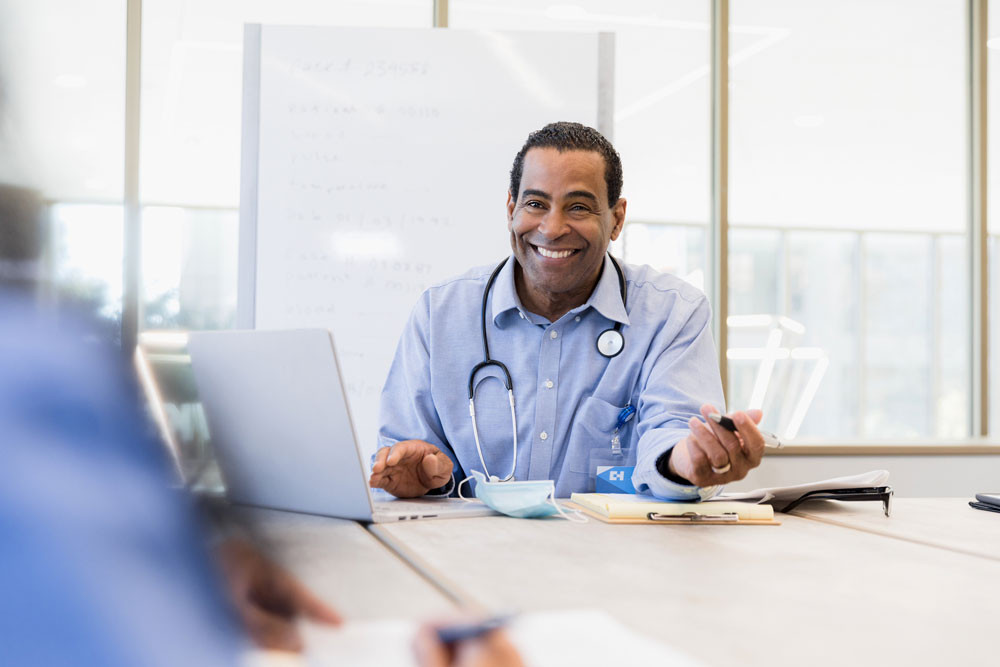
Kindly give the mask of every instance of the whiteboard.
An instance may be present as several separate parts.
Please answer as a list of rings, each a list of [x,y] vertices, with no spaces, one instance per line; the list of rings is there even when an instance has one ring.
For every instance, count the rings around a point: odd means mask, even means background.
[[[247,25],[245,30],[238,327],[268,329],[320,327],[332,329],[357,435],[366,455],[375,450],[379,396],[406,320],[423,289],[474,266],[497,263],[510,252],[505,209],[510,164],[530,132],[556,120],[576,121],[600,128],[610,138],[613,35],[604,33],[462,31],[450,29],[338,28]]]

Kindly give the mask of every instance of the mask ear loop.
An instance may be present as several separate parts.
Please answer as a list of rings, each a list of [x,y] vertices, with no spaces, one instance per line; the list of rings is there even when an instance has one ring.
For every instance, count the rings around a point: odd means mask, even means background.
[[[466,502],[472,502],[476,499],[472,498],[467,498],[462,495],[462,485],[474,478],[470,475],[465,478],[459,482],[457,489],[458,497]]]
[[[563,518],[574,523],[585,523],[589,522],[589,518],[580,510],[572,509],[569,514],[563,509],[554,497],[549,497],[552,503]]]

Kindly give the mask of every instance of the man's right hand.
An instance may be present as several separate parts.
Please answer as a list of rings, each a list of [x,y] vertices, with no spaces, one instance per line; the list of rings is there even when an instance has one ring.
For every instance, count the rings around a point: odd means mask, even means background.
[[[451,479],[453,464],[450,458],[436,446],[421,440],[405,440],[397,443],[391,447],[383,447],[376,454],[369,483],[372,488],[382,488],[398,498],[409,498],[422,496],[431,490],[443,486]]]

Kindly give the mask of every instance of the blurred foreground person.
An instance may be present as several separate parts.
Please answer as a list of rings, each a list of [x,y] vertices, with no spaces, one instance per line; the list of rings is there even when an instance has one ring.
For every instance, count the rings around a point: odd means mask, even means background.
[[[163,452],[149,436],[117,353],[90,341],[87,329],[42,311],[26,294],[0,290],[0,592],[0,663],[14,665],[191,665],[237,663],[246,640],[211,563],[188,499],[168,487]]]
[[[336,625],[340,617],[244,539],[219,541],[216,550],[223,578],[210,559],[203,530],[189,496],[171,487],[167,457],[144,421],[133,381],[116,348],[101,343],[86,323],[38,302],[37,259],[44,244],[38,197],[21,188],[0,185],[0,455],[0,654],[1,664],[80,664],[127,665],[236,664],[248,647],[247,634],[261,647],[290,650],[302,648],[294,622],[299,615]]]

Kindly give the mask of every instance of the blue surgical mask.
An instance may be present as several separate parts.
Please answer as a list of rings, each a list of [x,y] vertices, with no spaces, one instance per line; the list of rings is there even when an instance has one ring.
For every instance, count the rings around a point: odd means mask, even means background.
[[[559,508],[549,500],[554,494],[554,482],[550,480],[538,480],[501,482],[495,477],[488,479],[480,471],[472,471],[472,477],[476,480],[475,489],[476,496],[487,506],[503,514],[517,518],[537,518],[549,516],[560,512]]]

